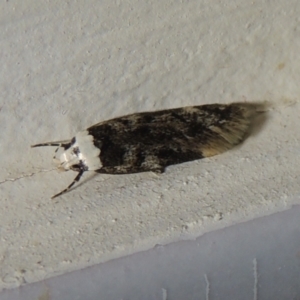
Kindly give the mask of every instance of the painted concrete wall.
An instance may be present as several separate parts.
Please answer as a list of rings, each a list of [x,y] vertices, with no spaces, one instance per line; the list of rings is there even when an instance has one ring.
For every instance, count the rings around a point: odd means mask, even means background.
[[[8,0],[0,3],[1,48],[0,63],[0,146],[1,163],[0,176],[0,266],[0,288],[10,288],[47,278],[172,241],[198,236],[208,231],[289,208],[300,193],[299,150],[300,132],[299,128],[300,60],[300,2],[296,0],[288,1],[222,1],[216,0],[168,1],[121,1],[101,0],[78,1]],[[30,145],[40,142],[70,138],[78,131],[103,120],[134,112],[218,102],[265,101],[274,102],[268,121],[260,132],[246,141],[241,147],[217,157],[170,167],[165,174],[158,177],[148,173],[125,176],[96,175],[86,174],[83,183],[64,196],[51,201],[51,196],[66,187],[74,178],[74,172],[58,173],[52,162],[53,148],[30,149]]]

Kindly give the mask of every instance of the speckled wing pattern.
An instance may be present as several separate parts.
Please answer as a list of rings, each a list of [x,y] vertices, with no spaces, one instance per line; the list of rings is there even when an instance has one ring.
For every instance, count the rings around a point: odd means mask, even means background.
[[[151,112],[138,113],[117,118],[96,124],[86,130],[94,137],[94,145],[100,149],[100,159],[103,167],[96,171],[100,173],[123,174],[150,171],[160,173],[164,171],[167,166],[182,163],[216,155],[230,149],[244,140],[248,132],[255,114],[257,105],[244,103],[235,103],[226,105],[217,104],[187,107]]]

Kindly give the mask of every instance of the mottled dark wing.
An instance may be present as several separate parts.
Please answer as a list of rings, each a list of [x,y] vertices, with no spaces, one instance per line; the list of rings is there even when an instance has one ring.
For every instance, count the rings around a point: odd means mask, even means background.
[[[216,104],[210,105],[196,106],[151,112],[133,114],[96,124],[88,129],[89,133],[94,136],[94,144],[101,149],[100,159],[103,164],[102,173],[127,173],[147,171],[162,171],[167,166],[219,154],[230,149],[241,142],[246,137],[256,111],[257,105],[234,103],[227,105]]]

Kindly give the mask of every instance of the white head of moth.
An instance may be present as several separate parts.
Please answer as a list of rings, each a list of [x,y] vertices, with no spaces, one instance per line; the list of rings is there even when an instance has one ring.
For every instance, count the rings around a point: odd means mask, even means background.
[[[70,140],[63,141],[49,142],[34,145],[31,147],[50,146],[56,146],[57,148],[55,152],[54,158],[58,165],[58,169],[66,171],[72,170],[79,173],[68,187],[56,195],[52,196],[52,199],[57,197],[63,194],[69,190],[76,182],[78,182],[85,171],[92,171],[99,170],[102,166],[100,158],[100,149],[94,145],[94,137],[87,132],[89,131],[81,131],[76,134],[75,137]],[[64,149],[59,158],[59,160],[56,156],[57,150],[61,147]]]

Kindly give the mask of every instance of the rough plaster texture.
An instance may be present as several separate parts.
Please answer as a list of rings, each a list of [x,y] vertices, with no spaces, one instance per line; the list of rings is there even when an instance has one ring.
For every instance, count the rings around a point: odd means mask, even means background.
[[[290,209],[209,232],[193,240],[182,240],[162,246],[158,245],[148,250],[102,263],[79,270],[67,273],[13,289],[6,289],[0,293],[0,300],[120,300],[244,300],[298,300],[300,292],[299,280],[300,270],[300,246],[299,205],[294,205]]]
[[[53,148],[30,149],[30,145],[39,142],[70,138],[78,131],[99,121],[134,112],[208,103],[243,101],[297,101],[300,93],[300,24],[300,2],[296,0],[248,1],[193,0],[184,2],[155,0],[150,2],[133,0],[125,1],[59,1],[9,0],[0,4],[1,47],[0,108],[1,145],[0,194],[1,207],[0,228],[0,288],[11,287],[49,277],[168,242],[201,234],[209,230],[277,211],[290,207],[300,193],[299,176],[299,120],[300,106],[281,107],[271,112],[269,120],[259,134],[249,139],[240,147],[221,156],[168,168],[166,173],[158,177],[148,173],[126,176],[84,175],[85,182],[67,194],[53,201],[50,196],[66,187],[74,177],[74,172],[58,173],[52,164]]]

